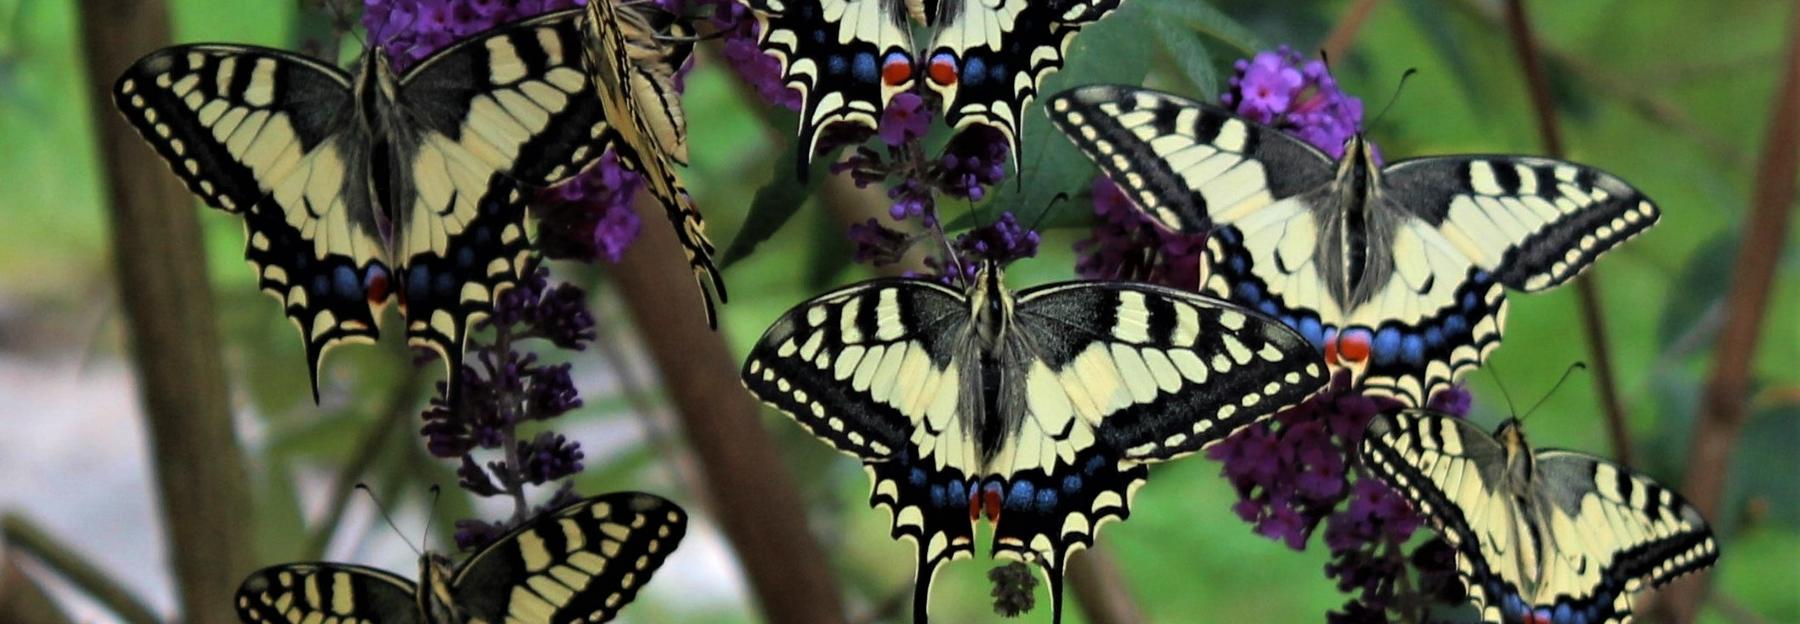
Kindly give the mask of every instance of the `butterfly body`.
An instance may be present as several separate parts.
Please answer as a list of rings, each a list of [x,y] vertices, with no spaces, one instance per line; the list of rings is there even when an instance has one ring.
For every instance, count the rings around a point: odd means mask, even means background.
[[[1325,354],[1328,364],[1353,370],[1364,390],[1420,405],[1478,365],[1498,346],[1506,312],[1506,288],[1534,292],[1560,285],[1586,269],[1602,253],[1652,226],[1661,214],[1655,205],[1620,179],[1590,167],[1550,159],[1495,155],[1428,157],[1379,164],[1372,147],[1358,134],[1346,142],[1344,158],[1336,159],[1288,134],[1199,102],[1134,87],[1089,86],[1054,95],[1047,106],[1055,123],[1091,157],[1159,227],[1176,232],[1208,234],[1204,290],[1276,317],[1297,330]]]
[[[617,120],[613,127],[619,139],[612,147],[621,155],[621,162],[638,171],[648,191],[662,204],[701,289],[710,325],[717,327],[717,316],[712,297],[728,300],[724,281],[711,255],[716,250],[705,233],[704,219],[675,172],[675,163],[687,164],[686,119],[675,85],[675,73],[692,53],[691,31],[683,24],[671,19],[654,20],[645,11],[621,10],[614,2],[590,1],[583,26],[587,34],[586,56],[606,119]]]
[[[573,177],[620,140],[584,67],[580,9],[570,9],[500,26],[452,44],[400,72],[380,46],[367,51],[354,73],[287,51],[230,44],[179,45],[152,52],[127,69],[114,85],[115,104],[193,192],[208,204],[242,217],[246,231],[246,255],[262,289],[279,301],[304,342],[316,398],[321,361],[330,349],[345,342],[374,342],[381,310],[391,298],[401,305],[409,344],[438,352],[449,371],[453,395],[466,334],[518,280],[532,256],[525,218],[531,191]]]
[[[874,280],[822,295],[789,311],[764,334],[744,365],[743,380],[750,390],[832,446],[863,461],[872,479],[871,505],[892,512],[892,537],[915,542],[917,557],[914,620],[924,622],[932,577],[941,564],[973,553],[975,521],[985,518],[994,524],[993,554],[1042,566],[1059,617],[1062,573],[1070,553],[1090,545],[1100,525],[1129,516],[1129,500],[1148,475],[1145,465],[1193,453],[1283,406],[1297,402],[1324,382],[1325,369],[1302,338],[1271,320],[1205,296],[1153,286],[1119,282],[1067,282],[1012,292],[1003,285],[1000,267],[987,265],[963,291],[918,279]]]
[[[1024,109],[1034,99],[1043,80],[1062,66],[1064,53],[1080,29],[1114,11],[1123,0],[739,0],[753,11],[759,27],[759,47],[780,61],[787,85],[802,94],[799,154],[803,172],[817,148],[820,129],[839,122],[875,130],[889,99],[923,82],[938,97],[948,125],[959,130],[976,125],[991,127],[1004,137],[1015,159],[1019,158]],[[922,22],[932,31],[932,40],[923,48],[915,47],[910,22]]]
[[[418,584],[376,568],[336,563],[295,563],[269,567],[249,575],[237,591],[236,610],[244,623],[333,621],[375,624],[538,624],[609,621],[635,596],[684,536],[687,517],[681,507],[651,494],[621,492],[592,497],[544,515],[499,538],[456,567],[444,556],[429,552],[420,557]]]
[[[1509,419],[1490,434],[1460,419],[1421,410],[1380,415],[1372,421],[1359,449],[1365,466],[1407,496],[1457,552],[1457,571],[1484,620],[1535,624],[1630,621],[1634,594],[1685,573],[1712,565],[1718,549],[1705,519],[1676,493],[1629,469],[1583,453],[1529,447],[1518,421]]]

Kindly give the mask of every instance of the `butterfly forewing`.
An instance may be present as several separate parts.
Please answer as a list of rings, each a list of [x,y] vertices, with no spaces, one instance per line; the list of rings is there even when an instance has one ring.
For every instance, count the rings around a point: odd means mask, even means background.
[[[652,195],[663,205],[704,297],[709,324],[716,326],[716,311],[711,296],[727,299],[724,282],[712,257],[715,248],[706,236],[704,220],[675,172],[673,160],[685,160],[685,120],[674,85],[675,65],[685,60],[691,43],[661,43],[648,17],[636,10],[616,8],[612,2],[590,2],[584,24],[590,40],[586,48],[589,69],[608,119],[621,120],[613,125],[619,139],[613,146],[623,163],[639,172]]]
[[[1364,465],[1404,494],[1458,552],[1457,568],[1472,601],[1489,621],[1520,622],[1528,612],[1551,614],[1558,621],[1629,622],[1635,592],[1712,564],[1718,553],[1708,524],[1679,495],[1634,472],[1585,454],[1555,450],[1536,451],[1528,482],[1507,474],[1507,451],[1493,436],[1462,420],[1431,412],[1405,411],[1373,419],[1360,447]]]
[[[368,136],[355,119],[347,75],[333,67],[279,50],[242,46],[206,44],[166,48],[141,58],[114,83],[115,104],[195,194],[209,205],[242,216],[246,231],[246,255],[261,289],[278,299],[303,338],[315,387],[319,365],[330,348],[342,342],[370,342],[377,336],[377,314],[391,292],[391,277],[376,220],[377,206],[368,186]]]
[[[536,519],[476,553],[459,568],[452,582],[455,603],[469,616],[491,622],[547,623],[554,622],[604,622],[612,619],[649,579],[684,537],[687,519],[684,511],[667,500],[648,494],[628,492],[597,496]]]
[[[1089,86],[1054,95],[1046,106],[1056,124],[1116,182],[1147,216],[1169,231],[1210,235],[1205,290],[1281,319],[1325,352],[1328,363],[1353,370],[1365,391],[1420,405],[1480,364],[1499,343],[1506,309],[1505,286],[1532,292],[1560,284],[1589,266],[1601,253],[1650,226],[1658,218],[1655,206],[1617,178],[1585,166],[1545,159],[1504,156],[1457,156],[1407,160],[1379,169],[1359,136],[1346,145],[1346,159],[1335,164],[1324,152],[1283,132],[1189,99],[1130,87]]]
[[[758,396],[787,413],[820,438],[865,462],[872,478],[871,504],[891,511],[894,536],[916,542],[918,558],[914,611],[923,620],[932,577],[941,563],[972,553],[973,520],[984,517],[995,523],[994,554],[1042,565],[1059,615],[1062,571],[1071,552],[1090,545],[1100,524],[1129,516],[1129,499],[1146,474],[1143,464],[1191,453],[1286,405],[1295,403],[1323,383],[1325,371],[1314,350],[1290,330],[1266,318],[1204,296],[1145,285],[1080,281],[1023,291],[996,343],[986,347],[975,311],[1012,295],[978,286],[965,294],[925,280],[886,279],[866,282],[803,303],[777,321],[752,351],[744,371],[745,384]]]
[[[244,624],[283,624],[293,622],[311,622],[334,621],[346,624],[427,624],[415,602],[415,585],[405,579],[381,570],[362,566],[330,563],[299,563],[268,567],[251,574],[240,586],[234,598],[236,611]]]

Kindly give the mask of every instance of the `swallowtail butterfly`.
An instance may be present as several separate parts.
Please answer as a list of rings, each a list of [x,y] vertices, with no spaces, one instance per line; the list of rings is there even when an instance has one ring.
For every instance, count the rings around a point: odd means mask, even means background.
[[[839,121],[875,129],[891,96],[912,89],[917,78],[939,96],[947,124],[959,130],[975,124],[992,127],[1005,136],[1015,160],[1019,158],[1024,111],[1044,79],[1062,67],[1065,52],[1079,30],[1115,10],[1122,0],[738,0],[752,9],[759,26],[759,47],[779,60],[788,86],[802,92],[799,168],[803,173],[817,146],[820,129]],[[928,24],[934,35],[930,45],[916,56],[909,19]]]
[[[621,492],[592,497],[539,517],[483,548],[453,570],[445,557],[429,553],[420,558],[420,584],[376,568],[326,562],[277,565],[250,574],[237,591],[235,607],[243,623],[331,622],[366,624],[398,624],[607,622],[634,597],[683,538],[687,520],[685,512],[670,501],[645,493]]]
[[[1116,181],[1148,217],[1171,232],[1210,233],[1205,290],[1281,319],[1324,352],[1330,365],[1355,370],[1364,389],[1418,406],[1480,364],[1499,343],[1506,311],[1505,288],[1536,292],[1562,284],[1586,269],[1604,252],[1655,224],[1659,208],[1621,179],[1585,165],[1524,156],[1474,155],[1416,158],[1378,166],[1360,134],[1349,141],[1343,159],[1336,162],[1306,142],[1209,105],[1155,91],[1115,86],[1086,86],[1054,95],[1046,106],[1055,123]]]
[[[1003,286],[1001,270],[989,262],[964,292],[923,279],[883,278],[843,288],[803,303],[780,317],[753,347],[741,375],[749,390],[834,447],[863,461],[873,481],[870,504],[892,512],[892,537],[913,541],[917,552],[913,619],[924,623],[931,581],[941,563],[972,554],[975,522],[984,516],[994,524],[993,555],[1041,565],[1060,621],[1062,573],[1072,552],[1090,546],[1101,524],[1128,517],[1131,497],[1147,476],[1146,465],[1193,453],[1284,407],[1297,403],[1326,382],[1326,370],[1317,353],[1296,332],[1258,313],[1199,294],[1128,282],[1066,282],[1011,292]]]
[[[247,239],[246,255],[263,290],[278,299],[305,343],[315,398],[319,366],[328,350],[342,342],[373,342],[381,310],[392,296],[402,306],[409,344],[435,350],[445,361],[454,385],[468,328],[487,314],[503,292],[515,284],[531,257],[524,208],[532,190],[573,176],[619,141],[582,63],[581,11],[573,8],[502,26],[453,44],[398,75],[380,46],[368,51],[354,74],[311,58],[275,49],[225,44],[180,45],[152,52],[127,69],[114,86],[115,104],[191,190],[208,204],[243,217]]]
[[[610,1],[589,1],[586,8],[587,59],[606,119],[616,120],[613,125],[618,141],[612,144],[622,163],[639,171],[647,189],[663,205],[705,297],[709,323],[716,328],[717,321],[711,293],[726,301],[725,283],[711,256],[715,249],[704,232],[704,220],[675,173],[674,163],[687,164],[686,120],[675,85],[675,72],[691,54],[693,33],[673,20],[652,21],[650,11],[622,10]]]
[[[1584,453],[1528,447],[1518,420],[1508,419],[1491,436],[1467,421],[1429,411],[1409,410],[1374,418],[1359,448],[1364,465],[1407,496],[1458,553],[1457,571],[1484,620],[1538,624],[1628,622],[1635,592],[1712,565],[1718,554],[1711,530],[1698,511],[1676,493],[1627,468]]]

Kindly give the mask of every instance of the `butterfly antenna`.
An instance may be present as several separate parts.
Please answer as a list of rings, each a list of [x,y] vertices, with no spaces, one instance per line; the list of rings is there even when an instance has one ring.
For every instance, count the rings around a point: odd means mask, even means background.
[[[1518,418],[1519,414],[1513,401],[1502,380],[1502,377],[1494,364],[1490,362],[1486,365],[1495,382],[1496,387],[1499,389],[1507,405],[1509,414],[1513,417]]]
[[[1388,101],[1374,118],[1365,126],[1365,130],[1377,126],[1382,120],[1398,99],[1408,79],[1419,72],[1416,68],[1408,68],[1402,75]]]
[[[1035,231],[1047,217],[1056,204],[1070,199],[1066,192],[1059,192],[1049,200],[1035,218],[1032,223],[1027,229]]]
[[[366,484],[359,482],[355,487],[365,493],[373,502],[381,516],[395,533],[399,535],[404,543],[416,554],[422,556],[422,551],[399,530],[379,498]],[[432,486],[435,495],[436,486]]]
[[[1577,361],[1571,364],[1547,393],[1535,403],[1532,406],[1520,420],[1522,421],[1557,392],[1561,385],[1577,370],[1585,370],[1587,367],[1585,363]]]
[[[440,486],[434,483],[430,487],[431,503],[429,507],[424,530],[421,540],[426,545],[430,545],[430,530],[436,515],[437,507],[440,498],[441,490]]]

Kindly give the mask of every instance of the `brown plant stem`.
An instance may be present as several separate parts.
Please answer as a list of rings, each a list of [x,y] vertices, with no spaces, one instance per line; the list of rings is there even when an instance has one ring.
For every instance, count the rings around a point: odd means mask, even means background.
[[[16,553],[0,553],[0,620],[12,624],[68,624],[69,620],[39,581],[24,570],[21,564],[23,557]]]
[[[1343,14],[1319,47],[1320,53],[1327,59],[1333,61],[1344,58],[1369,16],[1380,2],[1380,0],[1356,0]]]
[[[182,620],[199,624],[234,622],[229,606],[236,586],[251,567],[252,543],[248,518],[254,517],[240,449],[233,429],[195,201],[112,106],[110,84],[139,55],[169,43],[167,10],[162,0],[82,0],[78,3],[89,98],[111,218],[111,245],[147,427],[149,441]]]
[[[1081,610],[1087,621],[1094,623],[1124,624],[1147,621],[1122,578],[1117,561],[1108,551],[1096,546],[1072,557],[1069,564],[1069,577],[1070,591],[1076,596]]]
[[[686,259],[666,227],[647,227],[610,275],[644,339],[676,410],[684,437],[697,454],[716,517],[733,546],[767,621],[829,624],[845,620],[840,590],[824,552],[807,528],[804,501],[763,424],[760,406],[740,383],[735,357],[720,333],[710,331]],[[665,223],[664,209],[647,194],[639,194],[635,206],[646,225]]]
[[[1575,279],[1574,284],[1578,295],[1583,331],[1594,372],[1595,385],[1600,397],[1614,459],[1625,464],[1632,464],[1632,450],[1625,409],[1620,398],[1609,347],[1607,327],[1602,312],[1604,305],[1601,299],[1598,270],[1591,267],[1586,274]],[[1509,34],[1527,83],[1541,141],[1550,157],[1563,158],[1564,150],[1556,108],[1534,35],[1522,0],[1508,0],[1505,4],[1505,19]]]
[[[93,564],[22,516],[9,514],[0,518],[0,539],[9,547],[30,555],[117,616],[122,620],[131,624],[155,624],[160,621],[151,608]],[[222,603],[211,610],[229,614],[228,603]]]
[[[1755,175],[1751,201],[1725,301],[1724,322],[1716,343],[1713,366],[1703,389],[1699,415],[1691,435],[1683,493],[1707,518],[1719,518],[1731,456],[1748,418],[1748,404],[1753,391],[1753,363],[1772,291],[1772,284],[1796,204],[1796,172],[1800,170],[1800,1],[1790,8],[1788,48],[1782,74],[1772,98],[1769,123]],[[1672,584],[1665,593],[1665,605],[1674,621],[1691,622],[1698,612],[1706,587],[1705,572]]]

